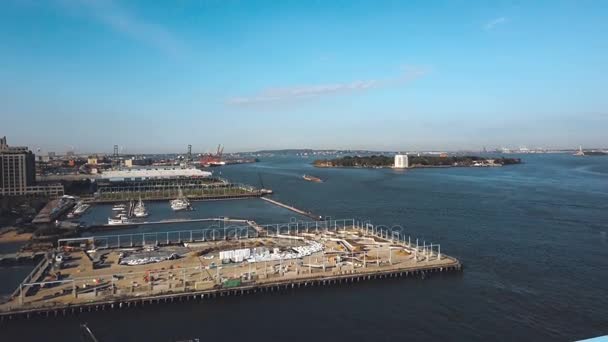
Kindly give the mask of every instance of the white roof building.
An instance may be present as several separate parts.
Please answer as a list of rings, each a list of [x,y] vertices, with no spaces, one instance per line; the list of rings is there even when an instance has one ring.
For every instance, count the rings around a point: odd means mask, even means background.
[[[112,181],[139,180],[166,179],[185,178],[203,178],[210,177],[213,173],[193,168],[182,168],[178,167],[172,168],[165,168],[160,167],[156,168],[134,168],[122,170],[114,170],[104,171],[99,178]]]

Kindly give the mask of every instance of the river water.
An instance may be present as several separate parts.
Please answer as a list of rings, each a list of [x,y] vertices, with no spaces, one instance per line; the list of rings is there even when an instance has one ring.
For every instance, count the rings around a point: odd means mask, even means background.
[[[238,339],[307,341],[318,340],[453,340],[457,341],[520,340],[532,341],[569,340],[608,334],[608,157],[576,157],[568,155],[522,155],[525,164],[498,168],[417,169],[403,172],[385,169],[315,169],[310,164],[311,160],[297,157],[274,157],[255,164],[225,166],[216,170],[225,178],[259,186],[261,177],[265,187],[275,190],[274,198],[321,215],[336,218],[354,218],[388,226],[400,225],[403,233],[440,244],[442,252],[459,258],[465,266],[463,274],[436,276],[426,279],[401,279],[361,283],[349,286],[305,289],[276,294],[224,298],[198,303],[151,306],[141,309],[86,314],[67,318],[24,320],[2,324],[0,334],[6,340],[38,340],[43,338],[66,341],[79,341],[78,324],[86,321],[101,341],[171,341],[189,338],[224,340]],[[283,222],[296,215],[259,200],[197,202],[196,217],[225,216],[250,217],[261,223]],[[89,215],[88,220],[105,220],[110,208],[97,207]],[[305,172],[323,178],[325,183],[311,183],[300,179]],[[162,212],[167,205],[160,203],[151,211]]]

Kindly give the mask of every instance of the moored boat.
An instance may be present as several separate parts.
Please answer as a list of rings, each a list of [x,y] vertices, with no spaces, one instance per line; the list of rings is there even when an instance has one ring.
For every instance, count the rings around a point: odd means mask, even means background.
[[[143,202],[140,197],[138,202],[133,211],[133,214],[134,216],[140,218],[149,216],[146,208]]]
[[[178,198],[170,201],[170,205],[172,209],[172,210],[177,211],[192,210],[191,204],[190,203],[184,195],[180,187],[178,195]]]
[[[117,225],[126,224],[130,223],[129,219],[125,216],[120,216],[122,217],[114,218],[108,218],[108,225]]]

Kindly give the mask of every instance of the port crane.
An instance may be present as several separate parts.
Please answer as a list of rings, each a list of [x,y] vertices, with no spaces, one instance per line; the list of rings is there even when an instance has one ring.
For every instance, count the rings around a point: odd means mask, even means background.
[[[215,154],[210,154],[206,155],[201,158],[201,165],[213,167],[214,166],[221,166],[226,164],[222,159],[224,148],[221,144],[218,144],[217,150]]]

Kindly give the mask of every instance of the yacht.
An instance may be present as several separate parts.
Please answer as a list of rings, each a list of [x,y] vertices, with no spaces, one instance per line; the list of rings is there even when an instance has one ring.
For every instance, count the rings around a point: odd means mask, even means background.
[[[117,204],[119,205],[114,205],[112,209],[114,211],[121,211],[126,210],[126,205],[122,204]]]
[[[188,200],[184,198],[183,199],[179,198],[171,201],[170,202],[171,207],[174,211],[191,210],[191,206]]]
[[[134,216],[140,218],[149,216],[148,215],[148,213],[143,202],[140,197],[138,202],[133,211],[133,214]]]
[[[125,216],[120,216],[122,217],[114,218],[108,218],[108,225],[117,225],[126,224],[130,223],[128,218]]]
[[[90,208],[90,206],[89,204],[85,204],[81,202],[76,206],[76,207],[73,212],[74,215],[80,215]]]
[[[192,210],[191,204],[190,203],[187,198],[183,195],[181,188],[179,190],[178,198],[170,201],[170,203],[172,210],[177,211],[188,210]]]

